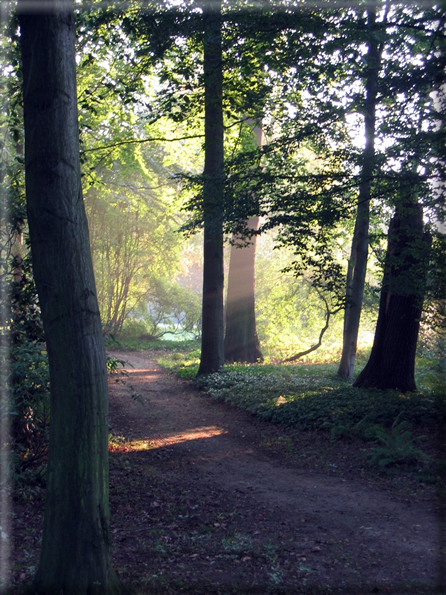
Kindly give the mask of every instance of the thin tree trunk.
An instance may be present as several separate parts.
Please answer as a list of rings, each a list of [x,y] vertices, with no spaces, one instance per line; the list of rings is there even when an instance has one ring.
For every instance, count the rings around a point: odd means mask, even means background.
[[[403,392],[416,390],[415,377],[415,358],[420,319],[425,288],[425,275],[430,236],[424,233],[422,208],[416,203],[407,203],[398,207],[389,227],[386,259],[379,310],[374,342],[369,360],[353,385],[357,387],[370,387],[382,389],[397,389]]]
[[[33,592],[49,595],[115,594],[121,591],[111,563],[108,492],[108,400],[105,354],[90,253],[88,231],[81,189],[76,91],[75,28],[72,9],[55,1],[45,4],[45,15],[37,1],[35,12],[20,15],[24,103],[26,194],[34,273],[42,312],[50,367],[51,397],[50,442],[44,524],[41,553]]]
[[[224,189],[223,124],[222,93],[223,78],[222,72],[221,4],[220,2],[207,3],[203,9],[204,29],[204,73],[205,95],[205,156],[203,197],[204,231],[203,293],[202,316],[202,341],[201,358],[198,374],[212,373],[222,368],[224,361],[223,288],[224,283],[223,260],[222,206]]]
[[[369,220],[371,188],[375,164],[375,119],[378,85],[382,48],[378,43],[375,29],[376,21],[376,10],[368,10],[368,19],[369,41],[367,56],[366,95],[364,106],[365,132],[365,144],[361,174],[361,178],[354,233],[348,268],[346,291],[346,304],[344,318],[343,347],[338,375],[349,379],[353,379],[360,319],[362,307],[367,266],[369,237]]]
[[[11,255],[13,258],[13,279],[15,283],[19,284],[23,277],[23,266],[22,268],[24,251],[23,244],[23,234],[17,229],[15,229],[12,238]],[[16,143],[16,159],[23,158],[24,150],[22,137],[19,142]],[[18,114],[19,118],[23,118],[23,110],[19,107]]]

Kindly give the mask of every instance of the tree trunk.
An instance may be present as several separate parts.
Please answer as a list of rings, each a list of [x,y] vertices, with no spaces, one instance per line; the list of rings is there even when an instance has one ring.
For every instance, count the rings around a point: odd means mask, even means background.
[[[255,297],[254,293],[255,283],[255,259],[256,237],[254,235],[247,246],[239,247],[234,243],[231,248],[230,263],[228,279],[228,289],[226,307],[226,331],[224,347],[226,361],[235,362],[235,361],[253,363],[263,359],[256,330],[255,309]],[[254,230],[258,229],[259,217],[249,219],[247,227]],[[237,237],[233,237],[233,241],[237,242]]]
[[[20,16],[24,104],[26,195],[33,264],[45,331],[50,368],[51,398],[50,440],[45,512],[41,554],[33,592],[49,595],[115,594],[121,591],[111,563],[108,492],[108,401],[105,353],[91,259],[87,224],[82,197],[80,172],[76,91],[75,28],[72,9],[55,1],[45,4],[47,12],[43,15],[41,6],[36,2],[36,11]]]
[[[378,43],[375,29],[376,17],[376,11],[368,10],[368,28],[370,35],[367,56],[366,95],[364,106],[365,132],[365,143],[355,226],[347,277],[346,290],[346,302],[344,318],[343,347],[338,375],[349,379],[353,378],[354,369],[357,347],[357,341],[363,300],[368,254],[369,232],[369,218],[371,189],[375,159],[375,120],[377,96],[382,47],[380,48]]]
[[[263,359],[256,329],[255,306],[255,270],[256,234],[252,238],[249,244],[238,247],[237,242],[245,242],[247,240],[234,235],[231,249],[228,282],[228,288],[225,312],[225,337],[224,350],[225,360],[231,362],[235,361],[253,363]],[[256,137],[257,145],[260,149],[262,145],[262,127],[251,120],[247,122],[255,125],[253,131]],[[257,231],[259,222],[259,217],[252,217],[247,222],[247,228]]]
[[[380,301],[379,312],[374,341],[369,361],[354,383],[355,387],[370,387],[382,389],[395,389],[404,392],[416,390],[415,379],[415,357],[420,318],[425,288],[425,274],[429,244],[429,235],[424,233],[422,208],[416,203],[405,204],[397,209],[389,227],[385,268]]]
[[[205,157],[203,199],[204,231],[203,293],[202,316],[202,341],[201,358],[198,374],[212,373],[222,368],[224,361],[223,292],[224,279],[223,266],[223,232],[222,227],[224,183],[222,78],[221,2],[207,3],[203,9],[204,29],[204,74],[205,96]]]

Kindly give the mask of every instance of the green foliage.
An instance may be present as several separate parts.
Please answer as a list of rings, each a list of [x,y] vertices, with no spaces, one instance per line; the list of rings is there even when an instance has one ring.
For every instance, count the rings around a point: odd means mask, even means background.
[[[290,264],[294,257],[290,249],[274,249],[274,237],[271,232],[258,238],[256,257],[256,318],[258,334],[265,358],[270,360],[285,359],[316,344],[327,316],[326,300],[331,312],[335,312],[338,306],[337,292],[314,288],[309,270],[297,279],[293,274],[283,272]],[[330,362],[340,351],[342,345],[343,311],[330,316],[329,327],[323,338],[322,344],[317,350],[301,359],[302,362]],[[377,295],[370,295],[367,306],[362,315],[359,342],[360,349],[365,349],[371,346],[376,319]],[[333,237],[333,244],[337,245],[337,257],[340,262],[347,257],[351,236],[351,229],[341,227]],[[370,283],[376,284],[375,271],[371,270],[369,274]],[[374,265],[371,258],[370,268]]]
[[[10,282],[11,289],[9,307],[9,316],[10,326],[7,338],[10,342],[9,355],[9,372],[6,383],[10,396],[9,412],[12,443],[11,453],[12,475],[19,493],[29,496],[43,484],[46,467],[46,457],[48,448],[50,415],[50,381],[48,359],[38,297],[33,277],[32,264],[29,254],[22,254],[20,260],[15,263],[20,274],[18,280]]]
[[[353,422],[348,418],[343,419],[342,421],[332,422],[327,422],[322,426],[331,430],[331,438],[342,437],[367,439],[373,429],[377,427],[381,427],[373,423],[376,416],[372,413],[370,413],[358,422]]]
[[[28,252],[20,263],[21,279],[12,283],[11,292],[11,304],[12,316],[10,334],[11,342],[15,345],[22,345],[31,342],[40,343],[44,343],[44,332],[36,286],[34,281],[30,253]]]
[[[10,374],[8,381],[11,391],[11,402],[10,406],[12,445],[12,457],[13,475],[16,481],[23,482],[25,472],[32,466],[38,477],[42,476],[48,447],[50,412],[50,395],[48,357],[41,344],[29,342],[28,344],[12,346],[11,353]]]
[[[134,313],[142,318],[146,327],[146,334],[153,339],[160,338],[166,335],[173,336],[188,336],[194,339],[198,339],[201,333],[201,300],[199,295],[190,289],[182,286],[176,282],[169,282],[159,277],[153,283],[147,295],[148,304],[141,304],[139,308],[135,309]]]
[[[121,330],[118,335],[118,343],[125,343],[129,341],[141,339],[146,339],[150,338],[149,336],[148,327],[145,321],[132,318],[125,319]]]
[[[116,358],[113,356],[107,355],[106,360],[107,373],[110,374],[114,374],[122,371],[119,369],[124,366],[126,362],[124,360],[120,360]]]
[[[199,342],[194,340],[181,340],[157,339],[157,340],[130,342],[123,345],[130,349],[141,350],[148,350],[165,354],[173,353],[185,349],[197,350],[199,347]]]
[[[167,211],[167,204],[149,187],[160,185],[157,173],[147,169],[142,151],[139,155],[121,155],[122,162],[116,162],[107,170],[97,168],[96,173],[100,178],[101,183],[89,188],[85,195],[86,210],[89,222],[91,250],[93,258],[99,303],[103,324],[112,329],[120,329],[128,312],[142,301],[147,300],[152,287],[159,278],[171,278],[178,263],[180,237],[174,233],[175,226],[173,218]]]
[[[189,345],[192,349],[186,351],[185,349],[186,345],[184,344],[169,353],[158,359],[158,363],[166,369],[177,374],[180,378],[187,379],[194,379],[197,375],[200,359],[201,351],[195,342],[195,349],[193,349],[194,344]]]
[[[377,464],[381,467],[404,463],[416,463],[420,461],[428,461],[429,457],[419,448],[415,444],[425,438],[425,436],[420,436],[413,438],[411,430],[412,425],[406,421],[398,422],[398,416],[390,429],[382,427],[375,427],[370,435],[383,445],[372,448],[369,454],[369,459],[372,464]]]
[[[390,427],[375,423],[377,413],[370,413],[357,423],[352,422],[347,418],[335,424],[328,422],[324,426],[331,429],[331,434],[333,438],[339,437],[356,439],[377,442],[382,446],[373,446],[368,454],[369,462],[380,467],[384,467],[403,463],[408,464],[422,462],[429,462],[429,457],[415,444],[427,438],[423,436],[418,436],[414,438],[411,431],[412,425],[406,421],[399,422],[401,412]]]
[[[439,232],[435,232],[432,238],[431,260],[427,282],[427,289],[423,309],[418,347],[418,355],[424,358],[426,363],[424,368],[427,372],[425,380],[433,384],[440,384],[446,378],[445,341],[446,315],[446,302],[444,298],[446,294],[446,278],[444,272],[446,268],[446,236]]]
[[[131,40],[123,31],[132,23],[137,26],[136,14],[126,16],[124,29],[122,20],[100,11],[97,15],[79,15],[79,89],[79,101],[84,194],[90,232],[90,239],[102,324],[113,333],[120,330],[129,312],[148,302],[160,283],[169,282],[175,277],[179,266],[181,236],[175,232],[181,224],[172,206],[177,190],[176,174],[182,170],[184,158],[190,168],[198,152],[191,139],[175,142],[161,143],[163,139],[183,136],[175,125],[158,112],[153,118],[150,114],[158,103],[155,89],[159,82],[151,73],[151,58],[146,52],[136,55],[135,50],[142,40],[131,30]],[[144,50],[148,49],[150,42],[146,40]]]
[[[185,379],[192,380],[197,376],[199,367],[199,357],[193,364],[187,362],[182,366],[184,367],[177,372],[178,377]]]

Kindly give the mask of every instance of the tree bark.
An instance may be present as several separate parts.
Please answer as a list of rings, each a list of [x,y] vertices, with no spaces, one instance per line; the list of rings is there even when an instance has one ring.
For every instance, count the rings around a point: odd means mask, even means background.
[[[36,1],[36,11],[20,14],[24,104],[26,195],[34,273],[41,307],[50,367],[51,397],[50,442],[42,549],[33,592],[49,595],[115,594],[121,591],[111,563],[108,491],[108,398],[105,353],[90,252],[88,232],[81,187],[76,89],[75,30],[73,10],[53,0],[45,5],[45,13]]]
[[[344,318],[343,346],[338,375],[349,379],[353,378],[359,328],[363,299],[368,255],[370,206],[371,188],[375,163],[375,128],[377,93],[382,49],[378,43],[375,29],[376,19],[376,10],[368,10],[368,17],[369,41],[367,57],[366,92],[364,107],[365,131],[365,143],[355,225],[347,276],[346,289],[346,302]]]
[[[255,272],[256,234],[252,237],[248,245],[237,245],[247,240],[234,235],[231,249],[228,279],[228,288],[225,312],[225,337],[224,350],[225,360],[231,362],[235,361],[253,363],[263,359],[256,328],[255,305]],[[257,145],[260,149],[262,145],[262,126],[254,123],[253,131],[256,137]],[[247,222],[247,228],[256,231],[259,224],[259,217],[252,217]]]
[[[256,236],[253,236],[248,245],[239,248],[235,242],[231,248],[230,263],[228,279],[228,289],[226,307],[226,330],[224,347],[226,361],[254,363],[263,359],[256,330],[255,309],[255,260]],[[258,230],[259,217],[250,218],[247,224],[248,229]],[[238,237],[234,237],[232,241],[237,242]]]
[[[204,74],[205,96],[205,157],[203,199],[204,231],[203,293],[202,316],[202,330],[201,357],[198,375],[215,372],[222,368],[224,361],[224,338],[223,293],[224,278],[223,267],[223,229],[222,225],[224,184],[223,125],[222,90],[223,81],[222,68],[221,2],[207,3],[203,9],[204,29]]]
[[[415,377],[415,358],[420,319],[425,288],[427,256],[430,242],[429,235],[424,233],[422,208],[416,203],[407,203],[398,207],[389,227],[386,259],[378,317],[374,341],[369,361],[353,385],[359,387],[386,389],[395,389],[404,392],[416,390]]]

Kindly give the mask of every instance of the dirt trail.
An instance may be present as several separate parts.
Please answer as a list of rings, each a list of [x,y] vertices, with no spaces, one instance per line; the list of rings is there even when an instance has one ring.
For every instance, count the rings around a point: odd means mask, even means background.
[[[130,387],[112,381],[110,385],[110,424],[112,433],[122,435],[131,445],[118,442],[111,456],[111,500],[114,546],[118,570],[132,560],[124,579],[153,586],[163,584],[169,592],[238,593],[294,592],[303,586],[358,594],[367,592],[418,593],[423,585],[432,587],[439,580],[439,526],[433,504],[414,500],[372,488],[359,481],[310,472],[287,462],[259,447],[259,433],[268,434],[268,425],[243,412],[210,401],[186,383],[166,374],[143,354],[113,353],[131,364],[128,381],[143,400],[143,405],[129,397]]]

